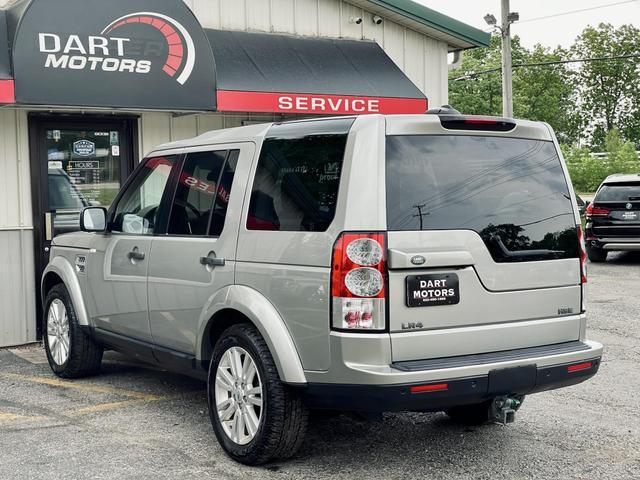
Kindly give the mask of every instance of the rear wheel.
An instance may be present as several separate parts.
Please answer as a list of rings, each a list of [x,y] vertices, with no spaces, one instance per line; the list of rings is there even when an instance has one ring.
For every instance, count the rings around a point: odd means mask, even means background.
[[[300,399],[281,382],[272,356],[264,340],[255,328],[247,323],[229,327],[220,337],[215,347],[209,369],[208,382],[208,397],[210,418],[216,437],[227,454],[236,461],[249,465],[257,465],[278,459],[286,459],[295,454],[303,441],[307,426],[308,412]]]
[[[588,245],[586,249],[588,258],[591,262],[598,263],[605,262],[607,257],[608,252],[600,248],[595,248]]]
[[[45,350],[50,367],[57,376],[64,378],[75,378],[94,374],[99,371],[103,354],[103,348],[84,332],[79,325],[72,301],[64,284],[57,284],[48,292],[45,302],[43,325]]]

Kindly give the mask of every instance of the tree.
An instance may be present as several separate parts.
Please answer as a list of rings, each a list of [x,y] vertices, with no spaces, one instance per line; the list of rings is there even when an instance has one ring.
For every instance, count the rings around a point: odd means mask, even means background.
[[[639,57],[634,57],[582,63],[575,73],[575,88],[580,99],[579,108],[590,145],[596,149],[604,149],[606,134],[615,129],[620,131],[624,139],[631,141],[640,147],[640,80]],[[640,30],[632,25],[624,25],[616,29],[612,25],[602,23],[595,27],[586,27],[571,49],[572,56],[576,58],[591,58],[618,57],[627,55],[640,55]]]
[[[545,121],[551,124],[562,142],[572,143],[576,140],[579,128],[576,115],[574,91],[571,80],[572,72],[563,64],[532,67],[516,67],[513,74],[514,116],[527,119]],[[461,68],[450,73],[449,91],[450,103],[465,114],[500,115],[502,110],[501,57],[500,36],[493,36],[489,47],[465,52]],[[514,65],[547,62],[560,60],[566,55],[562,50],[553,51],[538,44],[530,51],[521,45],[519,37],[515,36],[512,41],[512,57]],[[489,73],[480,73],[492,69],[497,70]]]

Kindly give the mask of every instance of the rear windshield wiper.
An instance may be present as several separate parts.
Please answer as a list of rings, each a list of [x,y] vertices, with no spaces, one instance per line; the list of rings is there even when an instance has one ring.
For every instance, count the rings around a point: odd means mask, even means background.
[[[514,258],[537,257],[556,257],[564,253],[564,250],[537,249],[533,250],[518,250],[514,251],[507,248],[500,237],[497,235],[493,235],[490,239],[499,249],[504,258]]]

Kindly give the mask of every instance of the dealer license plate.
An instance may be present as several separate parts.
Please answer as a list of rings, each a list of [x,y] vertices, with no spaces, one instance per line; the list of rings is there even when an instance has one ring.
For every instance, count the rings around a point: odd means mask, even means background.
[[[449,305],[458,304],[460,300],[459,283],[458,275],[453,273],[441,274],[415,275],[406,277],[406,303],[408,307],[417,307],[441,305]]]

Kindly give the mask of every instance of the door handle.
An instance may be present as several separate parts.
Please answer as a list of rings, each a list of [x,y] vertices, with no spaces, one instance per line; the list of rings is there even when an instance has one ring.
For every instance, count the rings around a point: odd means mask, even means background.
[[[144,260],[145,256],[145,253],[143,252],[138,251],[137,247],[135,247],[132,251],[128,252],[127,257],[131,260],[135,260],[139,261]]]
[[[208,257],[200,257],[200,264],[205,265],[203,266],[214,268],[212,267],[220,266],[224,266],[225,264],[225,259],[223,258],[212,257],[206,256]]]

